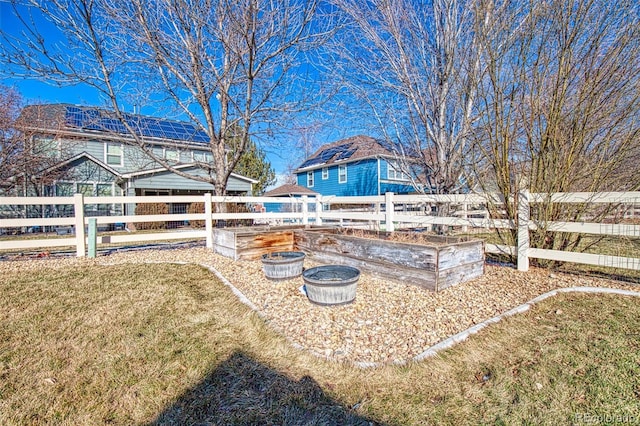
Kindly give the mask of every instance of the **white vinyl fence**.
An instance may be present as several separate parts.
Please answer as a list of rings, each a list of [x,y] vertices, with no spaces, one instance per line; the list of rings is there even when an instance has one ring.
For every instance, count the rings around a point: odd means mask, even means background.
[[[85,256],[87,251],[86,225],[94,218],[98,227],[151,222],[187,223],[191,221],[205,221],[202,229],[186,227],[158,232],[97,233],[97,244],[126,244],[154,241],[204,239],[208,248],[212,247],[214,226],[224,220],[246,220],[256,224],[293,224],[312,225],[335,224],[352,227],[363,227],[391,232],[398,228],[422,228],[440,225],[459,227],[464,230],[471,228],[496,229],[518,229],[518,247],[486,244],[486,251],[492,253],[505,253],[517,256],[519,270],[527,271],[530,258],[545,259],[636,270],[640,270],[640,259],[634,258],[538,249],[529,247],[529,232],[542,224],[530,219],[530,206],[549,200],[554,203],[613,204],[622,206],[625,210],[625,217],[634,216],[636,208],[640,203],[640,192],[531,194],[522,191],[519,196],[519,211],[517,224],[509,220],[490,218],[486,208],[487,202],[500,203],[500,197],[494,194],[400,195],[388,193],[383,196],[351,197],[324,196],[320,197],[215,197],[210,194],[199,196],[90,197],[77,194],[72,197],[0,197],[0,232],[34,230],[59,230],[72,229],[68,236],[55,235],[51,238],[51,233],[29,234],[28,238],[0,236],[0,250],[44,249],[54,247],[75,247],[77,256]],[[640,225],[629,224],[577,222],[554,222],[543,224],[549,230],[597,235],[629,237],[640,237]],[[204,203],[205,213],[177,213],[165,215],[134,215],[134,205],[144,203],[165,203],[175,205],[187,205],[193,203]],[[215,203],[238,203],[248,206],[278,206],[277,212],[262,208],[246,213],[213,213]],[[90,216],[88,206],[109,205],[118,206],[119,215]],[[458,206],[452,217],[438,217],[433,207],[442,203]],[[56,206],[67,206],[68,217],[55,217]],[[40,212],[36,218],[24,213],[29,209]]]

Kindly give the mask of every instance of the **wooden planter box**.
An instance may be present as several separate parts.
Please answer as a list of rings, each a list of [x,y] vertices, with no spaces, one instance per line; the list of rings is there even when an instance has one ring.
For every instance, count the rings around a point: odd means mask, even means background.
[[[265,254],[280,251],[294,251],[294,237],[292,228],[275,228],[274,227],[259,227],[217,228],[213,230],[213,247],[215,252],[235,260],[254,260],[259,259]]]
[[[311,230],[297,229],[295,233],[295,247],[304,252],[320,263],[348,265],[387,278],[417,285],[435,291],[439,291],[456,284],[481,276],[484,272],[484,241],[464,238],[440,237],[429,237],[426,243],[418,244],[390,241],[372,235],[366,238],[341,234],[336,230]]]
[[[258,260],[265,254],[281,251],[294,251],[294,235],[293,231],[297,229],[304,229],[303,225],[289,226],[276,227],[262,226],[246,227],[224,228],[215,228],[213,231],[213,249],[217,253],[235,260]]]

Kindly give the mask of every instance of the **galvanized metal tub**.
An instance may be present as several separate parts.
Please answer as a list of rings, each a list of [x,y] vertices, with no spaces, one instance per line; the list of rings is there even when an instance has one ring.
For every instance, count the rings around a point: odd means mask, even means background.
[[[263,255],[262,258],[263,270],[266,277],[272,280],[284,280],[293,278],[302,275],[305,253],[296,251],[294,252],[275,252]]]
[[[360,271],[356,268],[343,265],[328,265],[311,268],[302,273],[305,284],[305,289],[308,297],[311,302],[322,305],[337,305],[350,303],[355,299],[357,286],[360,275]]]

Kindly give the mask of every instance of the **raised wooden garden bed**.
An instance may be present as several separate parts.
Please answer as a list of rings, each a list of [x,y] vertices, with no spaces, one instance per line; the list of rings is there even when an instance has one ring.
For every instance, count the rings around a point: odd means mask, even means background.
[[[213,232],[213,239],[214,251],[217,253],[235,260],[258,260],[265,254],[276,252],[295,251],[294,234],[294,230],[307,229],[334,229],[330,227],[314,227],[307,225],[292,225],[275,227],[269,226],[215,228]]]
[[[237,260],[254,260],[259,259],[265,254],[280,251],[294,251],[294,236],[292,227],[270,227],[266,226],[263,227],[216,228],[213,232],[213,237],[214,251],[224,256]]]
[[[483,241],[463,238],[428,236],[420,236],[420,243],[399,242],[389,240],[389,235],[358,232],[364,236],[348,235],[338,229],[323,229],[319,230],[297,229],[295,233],[295,246],[306,253],[313,259],[321,263],[346,265],[387,278],[413,284],[435,291],[439,291],[456,284],[481,276],[484,272],[484,264],[485,258]],[[406,240],[413,239],[407,236]]]

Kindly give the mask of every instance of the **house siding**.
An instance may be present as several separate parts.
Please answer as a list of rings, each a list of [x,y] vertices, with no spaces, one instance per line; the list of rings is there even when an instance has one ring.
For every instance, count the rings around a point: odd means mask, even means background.
[[[377,172],[378,168],[376,159],[368,159],[366,160],[344,163],[347,167],[347,181],[344,183],[339,183],[338,171],[339,165],[335,164],[328,167],[328,179],[322,179],[322,167],[312,171],[314,175],[314,186],[310,187],[307,184],[307,171],[301,172],[297,174],[298,185],[306,187],[323,195],[349,196],[352,195],[378,195],[378,177]]]
[[[392,180],[388,179],[389,163],[384,158],[380,160],[380,190],[381,194],[388,192],[392,192],[398,194],[407,194],[416,192],[415,188],[412,186],[410,181],[404,181]]]
[[[396,194],[409,194],[417,192],[414,187],[410,185],[402,184],[387,182],[380,182],[381,191],[381,195],[387,192],[392,192]]]
[[[129,188],[155,190],[187,190],[213,192],[214,187],[210,184],[179,176],[167,171],[160,171],[156,173],[131,178]],[[227,191],[232,192],[251,192],[251,185],[249,182],[230,176],[227,185]],[[204,176],[204,171],[198,169],[188,170],[189,174]]]
[[[78,141],[78,140],[63,139],[58,142],[60,147],[64,147],[64,152],[63,157],[69,157],[83,152],[87,153],[121,173],[130,173],[139,171],[156,169],[162,166],[151,160],[151,158],[134,145],[123,144],[123,160],[122,165],[118,165],[108,164],[106,156],[106,149],[107,141],[91,139]],[[181,163],[193,163],[192,152],[207,153],[207,150],[192,149],[183,147],[179,151]],[[162,157],[163,153],[163,147],[156,145],[152,149],[157,156]],[[42,143],[49,143],[45,137]],[[108,143],[120,144],[118,141]]]
[[[85,153],[106,164],[114,170],[121,174],[134,173],[146,170],[154,170],[163,167],[151,160],[149,156],[135,146],[126,144],[121,144],[123,148],[123,158],[122,165],[108,165],[106,155],[106,146],[109,141],[92,139],[83,140],[67,139],[60,139],[54,153],[62,153],[62,159]],[[128,185],[128,194],[132,195],[134,189],[200,191],[213,192],[213,186],[205,182],[201,182],[179,176],[167,171],[161,171],[153,174],[136,176],[132,177]],[[84,160],[72,162],[69,168],[71,174],[62,180],[75,183],[74,184],[85,182],[110,182],[114,180],[111,173],[97,166],[92,168],[92,173],[87,172],[85,165],[96,164]],[[251,183],[247,181],[231,176],[228,181],[227,191],[237,193],[251,192]],[[189,163],[193,162],[191,151],[206,152],[205,150],[195,150],[184,148],[180,151],[180,162]],[[152,148],[155,154],[162,156],[164,147],[156,145]],[[205,171],[197,169],[192,169],[188,172],[204,177]],[[50,139],[42,138],[41,143],[51,143]],[[107,179],[102,177],[105,173],[111,177]],[[116,141],[108,143],[120,143]]]
[[[373,158],[346,163],[347,167],[347,183],[339,183],[338,170],[339,165],[335,164],[329,166],[329,175],[328,179],[322,180],[322,167],[312,171],[314,175],[314,186],[310,187],[307,184],[307,171],[297,173],[297,181],[298,185],[306,187],[323,195],[350,196],[366,196],[379,195],[389,192],[393,192],[397,194],[407,194],[416,192],[410,182],[390,180],[387,179],[388,173],[388,164],[386,160]],[[378,160],[380,163],[380,175],[378,175]]]

